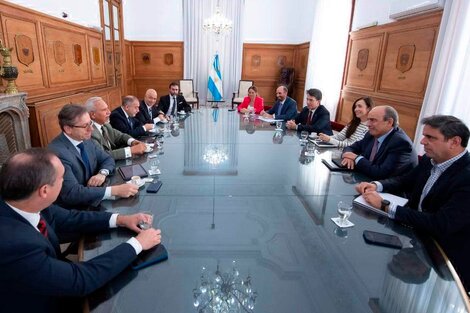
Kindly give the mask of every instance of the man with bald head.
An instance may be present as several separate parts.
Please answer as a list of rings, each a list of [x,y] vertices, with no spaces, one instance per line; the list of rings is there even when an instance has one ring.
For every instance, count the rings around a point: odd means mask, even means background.
[[[392,106],[376,106],[368,113],[368,124],[369,132],[365,135],[363,139],[344,149],[342,157],[342,164],[351,169],[356,169],[372,179],[382,179],[403,174],[409,171],[416,166],[418,162],[416,153],[413,147],[412,142],[403,130],[398,127],[398,113]]]
[[[277,100],[272,108],[266,112],[264,110],[260,112],[260,115],[267,118],[272,118],[278,120],[288,121],[294,119],[297,114],[297,104],[295,100],[288,96],[288,88],[283,85],[279,85],[276,90],[276,96]]]
[[[166,123],[167,121],[163,112],[159,110],[157,104],[156,106],[157,100],[157,92],[153,89],[148,89],[145,94],[144,99],[140,101],[139,111],[135,117],[143,124],[153,123],[154,124],[161,122]]]

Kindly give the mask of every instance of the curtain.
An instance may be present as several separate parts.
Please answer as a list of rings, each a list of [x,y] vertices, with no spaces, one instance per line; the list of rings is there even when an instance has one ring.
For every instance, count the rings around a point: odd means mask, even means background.
[[[230,101],[232,94],[238,87],[238,82],[241,76],[243,42],[242,37],[243,32],[242,28],[244,5],[245,0],[183,0],[183,27],[184,49],[184,74],[185,78],[192,78],[195,84],[195,88],[199,93],[199,98],[204,104],[208,94],[208,82],[209,68],[212,64],[215,53],[219,54],[223,86],[223,93],[225,101]],[[228,35],[217,38],[215,34],[205,32],[202,28],[203,20],[215,14],[216,5],[219,4],[222,15],[232,21],[232,30]]]
[[[470,124],[470,106],[468,102],[468,90],[470,90],[470,1],[466,0],[447,0],[442,18],[432,66],[427,88],[420,115],[420,120],[424,117],[436,114],[440,114],[453,115],[461,119],[469,126]],[[420,142],[422,135],[423,126],[419,124],[416,131],[414,144],[419,154],[423,154],[424,150]]]
[[[315,10],[312,18],[313,22],[313,29],[310,44],[305,89],[315,88],[320,89],[323,95],[323,99],[321,103],[330,111],[331,118],[334,119],[335,113],[340,95],[342,84],[343,71],[345,62],[352,5],[352,0],[346,0],[334,1],[328,0],[317,0],[315,3]]]

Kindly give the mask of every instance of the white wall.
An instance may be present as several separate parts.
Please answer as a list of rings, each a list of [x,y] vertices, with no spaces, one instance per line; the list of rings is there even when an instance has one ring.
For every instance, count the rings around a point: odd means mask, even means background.
[[[359,27],[369,24],[373,22],[378,22],[379,25],[388,23],[394,21],[389,18],[390,3],[394,0],[356,0],[355,5],[355,13],[354,11],[352,30],[355,30]]]
[[[123,5],[124,31],[124,37],[126,40],[159,41],[183,41],[183,9],[182,0],[124,0]]]
[[[278,0],[245,0],[244,33],[244,42],[253,43],[273,43],[296,44],[310,41],[312,32],[314,5],[311,0],[296,0],[292,1]]]
[[[84,26],[91,27],[101,27],[100,20],[99,0],[79,0],[75,1],[57,0],[7,0],[10,2],[56,17],[62,18],[62,12],[66,12],[68,16],[66,20],[77,23]]]

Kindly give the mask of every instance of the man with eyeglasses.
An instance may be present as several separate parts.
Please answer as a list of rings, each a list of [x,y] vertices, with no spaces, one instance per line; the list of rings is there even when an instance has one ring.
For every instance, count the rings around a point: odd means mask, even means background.
[[[104,187],[103,185],[107,176],[113,173],[115,168],[115,163],[112,157],[94,144],[91,139],[92,129],[93,124],[85,107],[77,104],[67,104],[60,111],[58,117],[62,133],[55,138],[47,147],[58,156],[65,168],[64,180],[63,185],[56,203],[64,207],[75,207],[98,206],[101,201],[107,199],[113,199],[117,196],[126,198],[135,195],[138,191],[138,186],[131,184],[124,184],[108,187]]]
[[[155,124],[161,122],[166,124],[167,120],[164,113],[158,109],[157,102],[157,92],[153,89],[148,89],[145,94],[144,99],[140,101],[139,111],[135,117],[143,124],[151,123]]]
[[[164,96],[160,97],[158,108],[160,111],[166,114],[166,116],[175,116],[178,112],[182,112],[186,113],[191,112],[191,108],[182,95],[179,95],[179,84],[176,82],[171,82],[169,86],[169,94]]]

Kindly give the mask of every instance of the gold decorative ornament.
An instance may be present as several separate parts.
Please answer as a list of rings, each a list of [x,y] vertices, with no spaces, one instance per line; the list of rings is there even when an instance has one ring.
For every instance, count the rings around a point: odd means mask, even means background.
[[[14,49],[3,46],[3,43],[0,39],[0,53],[3,57],[3,65],[0,65],[0,77],[7,81],[7,84],[5,92],[7,94],[17,94],[18,90],[16,86],[15,81],[18,76],[18,71],[17,67],[11,64],[11,51]]]

